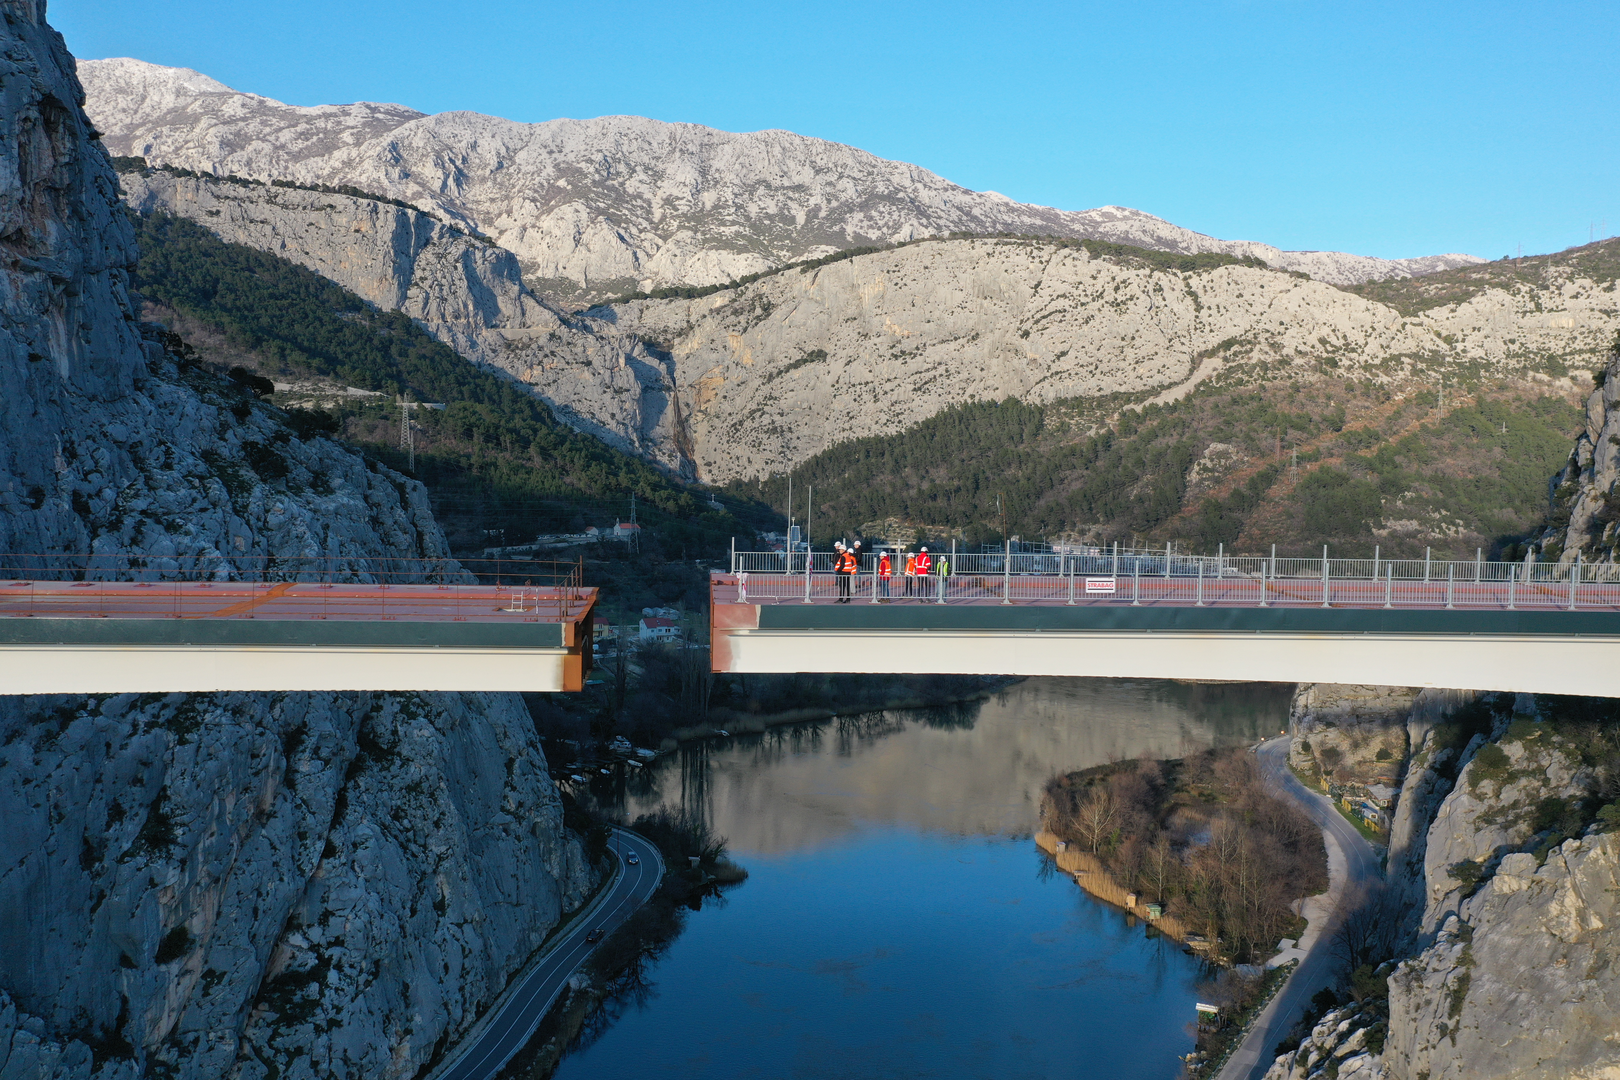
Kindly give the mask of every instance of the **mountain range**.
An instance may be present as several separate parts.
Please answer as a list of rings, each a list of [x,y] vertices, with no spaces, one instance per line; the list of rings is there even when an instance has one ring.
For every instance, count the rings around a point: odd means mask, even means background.
[[[238,91],[198,72],[127,59],[79,61],[87,108],[111,153],[206,173],[356,187],[412,203],[493,240],[516,255],[531,285],[570,304],[666,286],[712,285],[842,249],[958,233],[1040,235],[1101,240],[1175,253],[1216,253],[1253,258],[1336,285],[1412,276],[1484,261],[1455,253],[1392,261],[1338,252],[1284,251],[1259,242],[1218,240],[1131,208],[1112,205],[1078,212],[1019,203],[997,193],[970,191],[915,165],[882,159],[852,147],[777,130],[737,133],[629,116],[523,123],[470,112],[427,115],[398,105],[369,103],[301,107]]]

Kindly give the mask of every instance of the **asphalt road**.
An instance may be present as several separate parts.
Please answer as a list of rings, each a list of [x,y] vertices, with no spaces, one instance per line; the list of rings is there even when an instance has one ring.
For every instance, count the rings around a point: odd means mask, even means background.
[[[437,1073],[436,1080],[490,1080],[527,1042],[573,973],[597,946],[585,940],[590,931],[600,928],[610,934],[654,894],[665,869],[655,845],[634,833],[617,830],[616,845],[621,858],[633,852],[639,857],[639,866],[624,865],[624,872],[587,919],[580,920],[565,936],[554,942],[545,957],[508,992],[470,1041],[461,1048],[449,1067]]]
[[[1219,1080],[1254,1080],[1275,1062],[1272,1051],[1304,1011],[1312,997],[1338,974],[1339,961],[1331,955],[1331,941],[1343,912],[1338,900],[1359,884],[1382,876],[1376,851],[1326,798],[1304,787],[1287,767],[1288,736],[1281,736],[1263,743],[1256,752],[1263,773],[1274,788],[1301,806],[1322,828],[1332,869],[1335,844],[1343,859],[1343,880],[1330,882],[1335,907],[1306,956],[1219,1074]]]

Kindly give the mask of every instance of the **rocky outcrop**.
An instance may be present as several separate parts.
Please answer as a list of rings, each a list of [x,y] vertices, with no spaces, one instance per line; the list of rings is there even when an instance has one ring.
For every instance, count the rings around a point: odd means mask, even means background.
[[[1353,1075],[1394,1080],[1500,1078],[1527,1080],[1620,1075],[1620,977],[1612,969],[1612,929],[1620,918],[1620,814],[1594,808],[1613,795],[1608,773],[1588,762],[1606,746],[1587,718],[1568,726],[1531,696],[1478,698],[1467,693],[1423,691],[1408,712],[1406,736],[1414,747],[1393,821],[1381,918],[1403,923],[1384,931],[1400,962],[1391,961],[1387,1007],[1376,1001],[1328,1013],[1293,1051],[1278,1058],[1267,1080]],[[1358,705],[1381,697],[1334,688],[1301,687],[1295,711]],[[1390,702],[1408,692],[1390,691]]]
[[[1613,929],[1620,918],[1620,834],[1610,832],[1567,841],[1540,859],[1523,851],[1504,856],[1490,880],[1445,920],[1433,945],[1398,969],[1390,981],[1390,1027],[1384,1065],[1390,1080],[1508,1078],[1515,1080],[1595,1080],[1620,1075],[1620,975],[1614,968]]]
[[[1594,786],[1593,773],[1582,765],[1578,751],[1555,734],[1528,720],[1519,720],[1498,742],[1487,743],[1478,737],[1463,753],[1473,751],[1452,790],[1441,804],[1429,829],[1423,864],[1423,879],[1427,884],[1420,932],[1426,939],[1451,917],[1481,879],[1487,879],[1507,855],[1525,849],[1559,817],[1548,808],[1587,798]]]
[[[894,242],[953,232],[1039,234],[1100,239],[1169,251],[1247,255],[1336,284],[1406,276],[1482,261],[1462,254],[1393,261],[1329,252],[1285,252],[1261,243],[1217,240],[1122,206],[1074,212],[1017,203],[994,192],[971,192],[913,165],[880,159],[853,148],[776,130],[737,134],[631,116],[525,124],[472,113],[421,114],[400,106],[369,103],[302,108],[234,90],[194,71],[117,59],[81,62],[91,112],[114,153],[221,175],[352,185],[432,208],[499,241],[549,293],[591,299],[655,286],[712,284],[859,244]]]
[[[1387,1011],[1382,1000],[1352,1004],[1328,1011],[1312,1028],[1295,1051],[1279,1056],[1261,1080],[1306,1080],[1331,1077],[1335,1080],[1383,1080],[1385,1074],[1381,1056],[1388,1028]]]
[[[1398,784],[1408,755],[1406,723],[1420,692],[1418,688],[1317,684],[1299,684],[1290,709],[1292,733],[1289,756],[1290,765],[1301,775],[1318,776],[1329,782]]]
[[[1596,384],[1586,402],[1587,423],[1576,441],[1565,468],[1552,480],[1552,527],[1541,537],[1539,546],[1543,555],[1567,564],[1579,558],[1588,563],[1616,563],[1620,558],[1620,463],[1620,338],[1595,376]]]
[[[411,1076],[446,1042],[465,1029],[594,879],[562,817],[527,711],[514,695],[299,695],[0,698],[0,1077]],[[328,557],[340,579],[371,580],[382,566],[420,581],[459,577],[420,485],[322,438],[299,438],[284,416],[191,362],[158,329],[139,325],[127,283],[134,235],[118,203],[115,176],[82,111],[71,58],[35,0],[0,0],[0,466],[0,552],[50,554],[87,576],[204,574],[229,580],[270,560]]]

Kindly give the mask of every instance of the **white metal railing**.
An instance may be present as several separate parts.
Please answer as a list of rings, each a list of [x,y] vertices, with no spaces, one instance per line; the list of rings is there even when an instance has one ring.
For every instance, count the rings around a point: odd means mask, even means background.
[[[1143,603],[1357,606],[1547,608],[1620,607],[1620,564],[1587,564],[1580,558],[1567,563],[1423,559],[1349,559],[1264,556],[1191,556],[1172,551],[1112,548],[1060,553],[933,553],[928,576],[905,575],[904,556],[891,553],[888,577],[879,574],[880,551],[860,555],[857,574],[835,574],[835,552],[734,552],[730,563],[745,602],[798,600],[802,602],[926,600],[936,602],[1077,602],[1107,600]]]

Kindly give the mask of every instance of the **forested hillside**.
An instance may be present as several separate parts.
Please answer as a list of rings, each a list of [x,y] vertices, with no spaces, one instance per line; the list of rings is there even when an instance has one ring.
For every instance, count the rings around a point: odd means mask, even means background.
[[[222,241],[205,229],[182,218],[155,214],[137,218],[141,254],[135,287],[210,359],[276,380],[313,380],[332,389],[321,410],[293,412],[300,425],[337,431],[400,469],[398,395],[446,405],[444,410],[415,409],[416,476],[429,486],[436,514],[459,549],[482,547],[490,531],[515,544],[540,532],[575,530],[629,516],[632,493],[640,520],[677,553],[718,553],[743,527],[729,511],[715,510],[704,493],[682,486],[645,462],[558,423],[544,402],[502,375],[472,365],[397,312],[380,311],[331,281],[275,255]],[[382,392],[382,398],[343,395],[343,386]]]
[[[793,475],[800,519],[807,490],[816,489],[812,525],[818,538],[859,532],[953,534],[971,544],[998,541],[1002,530],[1027,538],[1085,537],[1095,541],[1176,541],[1189,548],[1310,550],[1326,542],[1347,555],[1379,545],[1385,553],[1421,555],[1424,546],[1464,554],[1509,550],[1546,514],[1548,477],[1562,465],[1582,413],[1550,379],[1483,379],[1441,393],[1438,385],[1391,385],[1328,375],[1266,385],[1199,388],[1179,401],[1122,409],[1119,397],[1033,405],[1011,400],[954,407],[898,435],[856,440],[819,454]],[[785,476],[761,484],[737,483],[731,489],[785,508]]]

